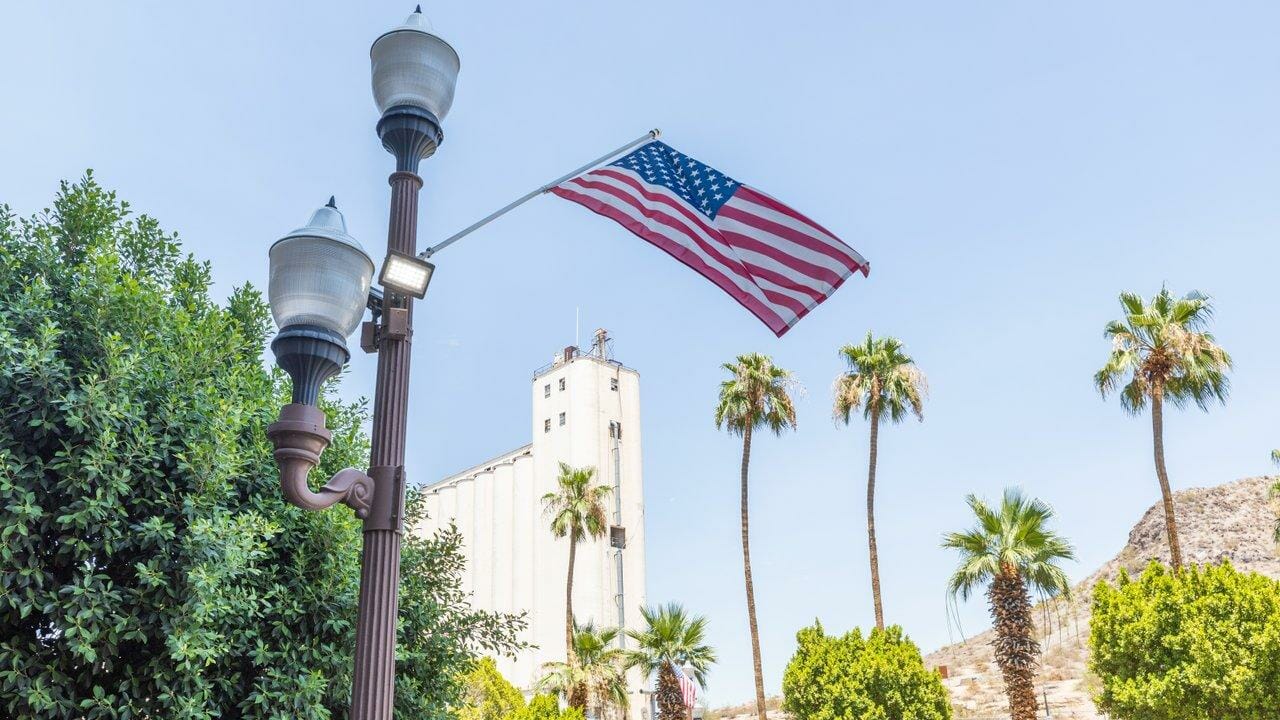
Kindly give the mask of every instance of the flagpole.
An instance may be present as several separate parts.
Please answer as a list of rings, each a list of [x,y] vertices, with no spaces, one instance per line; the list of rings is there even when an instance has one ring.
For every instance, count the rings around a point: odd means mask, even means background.
[[[641,144],[656,139],[660,136],[660,130],[655,128],[642,136],[610,152],[597,158],[558,178],[528,193],[444,240],[420,253],[419,257],[428,258],[458,240],[531,199],[552,189],[560,184],[617,156]]]

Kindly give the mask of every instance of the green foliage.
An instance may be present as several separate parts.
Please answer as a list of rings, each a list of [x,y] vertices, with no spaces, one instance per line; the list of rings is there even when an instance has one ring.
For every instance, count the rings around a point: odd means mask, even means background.
[[[1218,566],[1190,567],[1174,573],[1154,562],[1135,581],[1122,574],[1115,586],[1103,582],[1095,588],[1090,638],[1092,671],[1101,679],[1102,691],[1095,699],[1099,708],[1118,720],[1199,720],[1203,718],[1230,718],[1234,720],[1271,720],[1280,716],[1280,594],[1280,582],[1257,574],[1239,572],[1226,563]]]
[[[596,708],[614,708],[625,711],[629,703],[626,675],[626,654],[615,645],[620,632],[618,628],[595,626],[593,622],[574,626],[573,651],[566,662],[547,662],[542,669],[544,674],[537,683],[537,690],[564,698],[571,706],[580,707],[585,702]]]
[[[501,675],[493,659],[486,657],[476,662],[472,670],[463,676],[464,689],[463,704],[458,710],[456,716],[458,720],[501,720],[525,708],[525,701],[521,692]]]
[[[839,637],[826,635],[820,622],[797,632],[797,649],[786,668],[783,679],[784,709],[798,720],[950,720],[952,712],[946,691],[937,673],[925,667],[918,647],[895,625],[882,630],[874,629],[866,639],[858,629]]]
[[[685,705],[673,667],[690,668],[697,683],[705,689],[707,672],[717,658],[714,648],[706,644],[707,619],[703,616],[690,616],[680,604],[674,602],[654,608],[642,606],[640,610],[645,623],[644,629],[628,631],[628,635],[636,642],[636,649],[627,653],[627,665],[641,669],[646,677],[657,677],[656,693],[659,718],[684,718]]]
[[[1208,297],[1195,291],[1177,299],[1164,287],[1147,303],[1136,293],[1124,292],[1119,297],[1124,313],[1124,320],[1108,322],[1103,333],[1112,343],[1112,349],[1104,366],[1095,375],[1095,385],[1104,398],[1118,389],[1124,410],[1134,414],[1141,412],[1151,398],[1158,396],[1180,407],[1191,403],[1206,411],[1211,401],[1225,402],[1229,389],[1227,373],[1232,367],[1232,360],[1206,328],[1213,315],[1213,305]]]
[[[558,491],[546,493],[542,498],[545,511],[552,518],[551,531],[557,537],[569,537],[576,542],[584,539],[602,537],[608,526],[604,504],[613,489],[606,485],[592,485],[596,471],[594,467],[574,468],[561,461],[557,481]]]
[[[1005,489],[1000,506],[994,509],[972,494],[966,499],[977,520],[977,525],[968,531],[948,533],[944,536],[942,547],[959,550],[960,564],[949,580],[948,590],[951,595],[967,599],[975,589],[990,582],[1008,568],[1014,570],[1021,581],[1044,595],[1052,597],[1069,590],[1069,579],[1058,564],[1062,560],[1074,559],[1074,550],[1066,539],[1047,527],[1054,514],[1052,508],[1038,499],[1024,497],[1017,489]]]
[[[895,337],[874,338],[870,331],[862,344],[843,346],[839,352],[849,369],[838,377],[834,389],[833,416],[847,425],[854,409],[863,408],[865,418],[871,419],[873,414],[886,416],[892,423],[898,423],[911,414],[923,420],[923,402],[928,390],[924,375],[905,352],[903,343]]]
[[[183,255],[177,239],[86,176],[76,184],[64,183],[52,207],[25,221],[0,207],[0,487],[0,716],[29,718],[344,718],[348,702],[358,577],[359,523],[345,508],[312,514],[284,503],[265,430],[289,395],[286,380],[261,366],[270,314],[252,287],[237,288],[223,307],[209,300],[210,266]],[[399,717],[438,717],[460,690],[451,679],[485,643],[510,649],[519,619],[471,613],[455,588],[461,561],[455,532],[405,546]],[[334,437],[316,477],[366,462],[365,405],[323,401]]]
[[[732,376],[722,382],[714,418],[717,428],[724,427],[733,434],[742,435],[747,431],[763,427],[776,434],[796,426],[796,414],[793,400],[790,394],[796,383],[791,373],[773,364],[772,359],[758,352],[737,356],[734,362],[722,364],[722,368]]]
[[[691,615],[678,603],[673,602],[663,606],[639,608],[645,624],[644,629],[628,631],[627,635],[635,641],[637,648],[628,653],[628,665],[639,668],[648,676],[654,675],[663,666],[691,667],[696,681],[705,688],[707,671],[717,659],[716,651],[706,643],[707,620],[705,616]]]
[[[494,661],[490,658],[482,658],[461,678],[464,688],[462,703],[455,712],[456,720],[584,720],[584,716],[580,710],[573,708],[561,709],[555,695],[537,694],[526,704],[522,693],[501,675]]]

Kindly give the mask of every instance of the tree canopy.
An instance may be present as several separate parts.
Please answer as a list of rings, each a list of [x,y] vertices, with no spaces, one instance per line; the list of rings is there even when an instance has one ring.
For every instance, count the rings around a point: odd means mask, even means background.
[[[252,286],[237,288],[223,305],[210,299],[210,266],[182,253],[178,239],[87,176],[75,183],[63,183],[51,207],[25,220],[0,206],[0,401],[0,715],[30,718],[325,718],[345,716],[349,699],[358,577],[360,525],[349,511],[306,512],[283,502],[265,429],[288,398],[287,378],[263,369],[262,356],[270,324],[266,305]],[[457,584],[462,562],[456,531],[407,540],[403,560],[397,717],[437,718],[460,692],[456,677],[480,649],[512,651],[521,619],[470,611]],[[367,463],[364,402],[345,404],[322,399],[334,437],[315,476]]]
[[[1280,717],[1280,602],[1280,582],[1254,573],[1241,573],[1226,563],[1215,566],[1189,566],[1176,573],[1153,561],[1135,581],[1122,573],[1114,585],[1104,582],[1095,587],[1090,637],[1091,669],[1100,679],[1102,688],[1095,699],[1098,708],[1118,720],[1198,720],[1202,718],[1230,718],[1234,720],[1260,720]]]

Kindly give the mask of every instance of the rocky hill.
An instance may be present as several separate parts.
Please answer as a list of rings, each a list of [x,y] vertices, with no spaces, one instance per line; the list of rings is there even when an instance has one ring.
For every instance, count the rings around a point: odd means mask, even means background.
[[[1044,654],[1039,682],[1054,718],[1100,719],[1089,698],[1094,689],[1086,671],[1088,655],[1087,640],[1093,586],[1101,580],[1113,581],[1122,568],[1135,575],[1153,558],[1168,562],[1162,507],[1158,502],[1149,509],[1129,533],[1128,542],[1112,560],[1074,587],[1071,601],[1060,600],[1042,604],[1037,609],[1041,630],[1040,640]],[[1187,563],[1213,563],[1228,558],[1236,568],[1280,578],[1280,558],[1272,538],[1275,516],[1267,492],[1275,478],[1258,477],[1240,480],[1220,486],[1175,492],[1175,500],[1184,559]],[[990,643],[993,635],[990,630],[954,645],[944,647],[925,657],[930,666],[947,668],[947,684],[958,718],[1007,718],[1007,707],[1000,675],[994,663]]]

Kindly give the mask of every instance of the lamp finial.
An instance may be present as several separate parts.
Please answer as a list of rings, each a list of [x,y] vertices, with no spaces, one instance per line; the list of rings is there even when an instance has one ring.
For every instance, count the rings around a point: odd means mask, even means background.
[[[336,209],[336,203],[335,196],[331,195],[326,206],[327,207]]]

